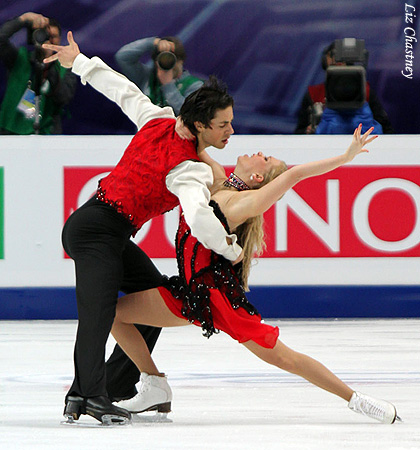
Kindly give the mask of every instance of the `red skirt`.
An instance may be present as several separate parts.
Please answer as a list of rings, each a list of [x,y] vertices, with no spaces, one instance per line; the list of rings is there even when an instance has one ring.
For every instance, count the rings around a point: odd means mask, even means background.
[[[255,342],[259,345],[266,348],[273,348],[279,336],[279,329],[261,322],[261,316],[257,314],[251,315],[242,308],[234,309],[227,298],[217,289],[210,289],[210,305],[213,318],[214,327],[226,333],[236,340],[241,343],[251,340]],[[167,306],[175,316],[188,320],[181,314],[182,306],[182,301],[173,297],[168,289],[162,286],[158,288],[161,295]],[[197,320],[193,325],[202,326]]]

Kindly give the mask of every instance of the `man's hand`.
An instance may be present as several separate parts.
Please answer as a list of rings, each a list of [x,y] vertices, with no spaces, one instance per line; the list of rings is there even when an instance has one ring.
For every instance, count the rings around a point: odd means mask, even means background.
[[[30,23],[33,29],[44,28],[46,28],[49,24],[49,18],[46,17],[40,14],[32,12],[28,12],[23,14],[18,18],[23,22],[25,22]]]
[[[159,81],[162,85],[165,85],[171,82],[176,78],[174,69],[171,69],[166,71],[157,66],[157,72],[156,74]]]
[[[236,260],[231,263],[234,265],[235,265],[239,263],[243,260],[244,256],[244,250],[242,250],[241,254],[239,256]]]
[[[76,42],[74,41],[72,32],[70,30],[67,34],[67,38],[69,45],[65,46],[54,45],[46,43],[42,45],[43,48],[51,50],[57,52],[42,61],[46,64],[58,60],[64,68],[71,68],[75,59],[80,52],[79,48]]]
[[[175,50],[175,44],[171,41],[166,40],[164,39],[156,38],[154,42],[155,47],[156,46],[159,53],[167,51],[168,52],[174,52]]]
[[[313,134],[315,133],[315,129],[312,124],[311,124],[307,126],[305,130],[305,134]]]

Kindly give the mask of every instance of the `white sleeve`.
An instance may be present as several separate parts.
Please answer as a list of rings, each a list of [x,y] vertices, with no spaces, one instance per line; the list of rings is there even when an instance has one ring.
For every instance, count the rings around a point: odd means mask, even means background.
[[[88,83],[94,88],[112,101],[116,103],[135,125],[140,129],[150,120],[160,118],[175,118],[172,108],[168,107],[162,108],[153,104],[150,100],[135,84],[130,81],[123,75],[115,71],[106,64],[98,57],[89,58],[80,53],[75,59],[73,64],[72,71],[81,77],[82,85]]]
[[[238,237],[234,234],[228,234],[223,226],[214,213],[213,208],[209,206],[210,196],[209,188],[213,182],[213,176],[211,168],[206,163],[191,161],[184,161],[169,172],[166,178],[166,183],[168,190],[178,197],[187,223],[191,229],[192,235],[207,248],[212,250],[228,259],[232,261],[236,260],[242,251],[241,247],[236,242]],[[227,243],[227,236],[232,240],[232,244]]]

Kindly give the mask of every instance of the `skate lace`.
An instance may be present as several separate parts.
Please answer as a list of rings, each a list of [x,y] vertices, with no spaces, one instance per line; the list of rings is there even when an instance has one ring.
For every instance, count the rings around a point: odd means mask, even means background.
[[[367,399],[361,398],[359,404],[359,410],[362,414],[375,418],[382,420],[384,417],[386,413],[385,408],[379,403],[374,400]]]
[[[140,388],[140,394],[141,394],[150,390],[151,388],[151,381],[149,377],[144,380],[143,379]]]

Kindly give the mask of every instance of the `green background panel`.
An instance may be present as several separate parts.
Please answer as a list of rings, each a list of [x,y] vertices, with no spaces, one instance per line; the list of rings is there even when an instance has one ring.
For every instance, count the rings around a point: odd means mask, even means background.
[[[4,168],[0,166],[0,259],[4,259],[4,198],[3,179]]]

